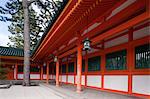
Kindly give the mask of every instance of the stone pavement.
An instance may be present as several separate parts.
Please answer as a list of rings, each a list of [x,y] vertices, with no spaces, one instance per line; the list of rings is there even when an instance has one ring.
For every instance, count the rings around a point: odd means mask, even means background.
[[[43,84],[40,85],[43,86],[50,88],[48,89],[51,89],[56,92],[64,95],[68,98],[65,99],[143,99],[145,98],[133,97],[135,96],[124,95],[116,93],[109,92],[97,90],[89,88],[83,88],[83,90],[80,94],[76,92],[76,87],[73,85],[69,85],[63,84],[62,83],[60,87],[56,87],[55,84],[52,84],[48,85],[43,83]]]
[[[54,93],[53,92],[52,90],[41,86],[40,86],[24,87],[20,85],[14,85],[12,86],[8,89],[0,89],[0,99],[63,99],[63,97],[61,96],[59,96]]]
[[[84,91],[79,94],[80,93],[76,93],[76,87],[72,85],[61,85],[60,87],[56,87],[54,84],[50,84],[48,85],[44,83],[41,83],[40,86],[24,87],[21,85],[14,85],[12,86],[8,89],[0,89],[0,99],[143,99],[141,98],[135,97],[124,95],[117,94],[109,92],[106,92],[98,90],[88,89],[90,88],[83,89]]]

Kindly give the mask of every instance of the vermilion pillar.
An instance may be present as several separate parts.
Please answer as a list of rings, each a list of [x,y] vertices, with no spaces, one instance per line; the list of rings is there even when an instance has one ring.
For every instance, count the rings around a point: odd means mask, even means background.
[[[46,82],[48,85],[49,81],[49,63],[47,61],[47,75]]]
[[[16,76],[15,78],[17,81],[18,77],[18,64],[15,64],[15,72]]]
[[[127,61],[129,71],[128,76],[128,93],[131,94],[132,94],[132,73],[133,65],[134,59],[133,61],[134,53],[133,51],[134,49],[131,42],[130,44],[130,42],[133,41],[133,28],[131,28],[128,34],[129,35],[129,43],[127,55],[128,59],[127,57],[128,60]]]
[[[59,86],[59,59],[56,63],[56,86]]]
[[[43,66],[41,66],[41,80],[43,80]]]
[[[77,47],[77,92],[80,93],[82,89],[81,86],[81,77],[82,63],[82,47],[83,46],[79,45]]]

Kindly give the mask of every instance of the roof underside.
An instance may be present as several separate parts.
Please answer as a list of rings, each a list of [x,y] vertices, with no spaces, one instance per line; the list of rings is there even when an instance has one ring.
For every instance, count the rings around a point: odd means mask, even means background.
[[[76,46],[78,34],[81,35],[81,39],[83,40],[87,37],[91,39],[92,39],[101,34],[103,34],[107,31],[133,18],[138,15],[139,15],[145,11],[145,4],[146,6],[145,0],[143,0],[143,2],[139,0],[138,1],[134,0],[133,1],[132,3],[130,0],[98,0],[79,0],[82,2],[74,2],[77,0],[72,0],[70,4],[66,7],[66,9],[50,30],[33,56],[34,61],[35,60],[44,60],[47,56],[48,58],[51,54],[55,54],[59,55],[64,52],[75,47]],[[88,28],[90,32],[85,33]],[[91,27],[92,28],[94,29],[92,31]],[[71,40],[74,39],[76,40]]]

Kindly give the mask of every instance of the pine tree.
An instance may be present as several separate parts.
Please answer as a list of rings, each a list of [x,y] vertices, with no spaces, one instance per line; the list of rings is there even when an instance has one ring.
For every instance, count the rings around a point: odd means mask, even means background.
[[[62,4],[63,6],[65,0],[63,1],[64,0],[58,1],[60,0],[55,0],[55,2],[52,0],[45,0],[45,2],[41,0],[30,0],[30,3],[28,0],[29,8],[29,13],[30,31],[30,46],[31,46],[30,50],[33,50],[37,44],[44,32],[46,28],[54,22],[56,16],[58,15],[59,11],[62,7]],[[9,37],[10,42],[8,42],[7,46],[18,48],[23,48],[24,43],[23,38],[23,28],[24,24],[23,19],[24,21],[23,12],[22,1],[18,0],[10,0],[6,3],[5,7],[0,7],[0,14],[3,14],[1,15],[0,16],[0,21],[4,21],[5,22],[10,21],[12,25],[8,26],[8,30],[11,34]],[[40,9],[38,9],[38,14],[33,7],[36,6]],[[8,14],[12,17],[6,17],[6,16]]]
[[[37,20],[37,24],[40,28],[41,25],[43,27],[39,29],[47,28],[49,24],[49,22],[52,23],[54,22],[54,20],[58,14],[61,7],[61,3],[57,1],[57,3],[52,0],[47,0],[43,1],[39,0],[33,0],[27,1],[29,0],[23,0],[21,3],[20,0],[10,0],[6,5],[6,9],[2,7],[0,7],[0,13],[4,14],[8,14],[15,15],[17,13],[21,13],[20,9],[21,11],[23,8],[23,20],[21,24],[17,25],[17,29],[15,30],[17,30],[21,29],[23,32],[24,40],[24,78],[23,85],[28,86],[30,85],[30,44],[31,44],[30,42],[31,36],[30,36],[32,32],[31,29],[32,28],[37,29],[30,25],[32,21],[30,17],[31,17],[30,14],[31,11],[30,11],[32,7],[29,6],[33,3],[34,3],[39,6],[40,10],[41,10],[41,14],[38,15],[40,16],[36,19],[34,20]],[[9,18],[4,16],[0,16],[0,21],[11,21],[13,22],[18,21],[19,18],[13,19],[14,18]],[[33,25],[37,26],[33,23],[32,25]],[[19,25],[20,27],[19,29],[18,27]],[[38,36],[36,33],[36,37]],[[41,31],[37,32],[40,33],[40,32]],[[11,28],[10,29],[11,31]]]

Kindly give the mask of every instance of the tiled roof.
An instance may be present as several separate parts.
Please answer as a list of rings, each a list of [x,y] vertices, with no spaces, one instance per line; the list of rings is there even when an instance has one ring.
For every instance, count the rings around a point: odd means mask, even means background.
[[[24,56],[24,52],[23,49],[14,48],[10,47],[4,47],[0,46],[0,56],[16,56],[23,57]]]

